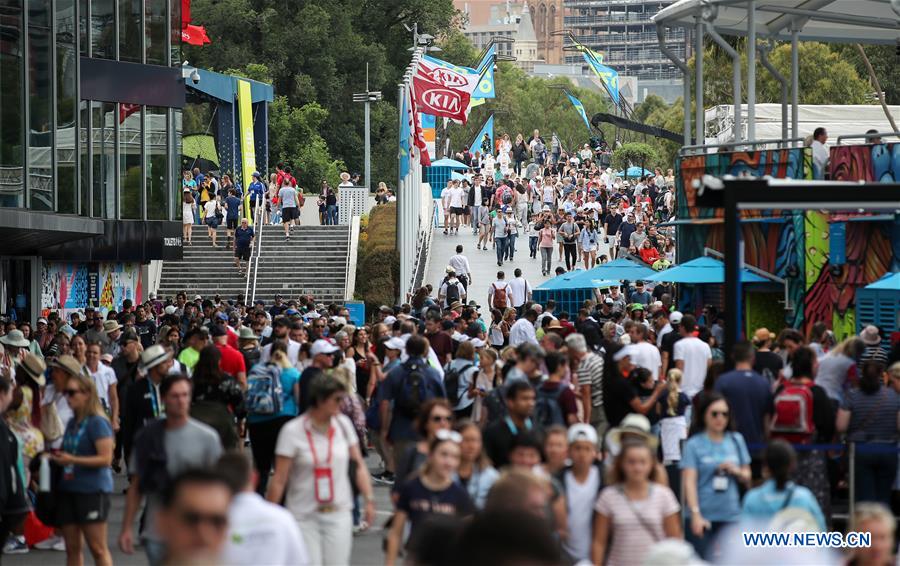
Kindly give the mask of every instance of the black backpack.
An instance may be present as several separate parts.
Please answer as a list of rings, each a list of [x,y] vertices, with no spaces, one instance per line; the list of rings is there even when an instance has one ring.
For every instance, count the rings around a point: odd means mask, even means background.
[[[461,397],[459,393],[459,386],[461,375],[475,364],[468,363],[459,368],[451,368],[448,364],[444,377],[444,385],[446,392],[448,401],[453,408],[459,403]]]
[[[460,300],[460,292],[459,287],[460,283],[458,280],[456,283],[452,283],[448,282],[446,290],[446,304],[449,306],[456,302]]]
[[[409,419],[415,419],[418,415],[422,405],[428,398],[427,389],[425,385],[425,377],[418,363],[404,364],[407,373],[402,382],[402,392],[400,397],[396,399],[394,408]]]
[[[561,425],[565,426],[565,420],[559,400],[565,386],[561,385],[553,391],[549,391],[542,388],[538,388],[536,398],[536,402],[534,412],[534,422],[545,429],[553,425]]]

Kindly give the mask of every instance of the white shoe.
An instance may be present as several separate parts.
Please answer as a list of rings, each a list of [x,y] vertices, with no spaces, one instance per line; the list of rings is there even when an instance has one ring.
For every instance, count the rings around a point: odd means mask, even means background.
[[[39,542],[34,545],[34,549],[43,550],[65,551],[65,543],[64,539],[60,536],[53,536],[43,541]]]

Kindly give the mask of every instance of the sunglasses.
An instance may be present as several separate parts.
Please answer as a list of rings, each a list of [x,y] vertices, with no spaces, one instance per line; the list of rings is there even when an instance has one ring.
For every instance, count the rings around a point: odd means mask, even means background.
[[[179,514],[180,521],[186,525],[192,527],[196,527],[203,523],[208,524],[218,530],[222,530],[227,527],[228,521],[226,515],[212,514],[205,514],[192,511],[184,511]]]
[[[726,418],[730,415],[728,411],[711,411],[711,415],[713,418],[722,417]]]
[[[66,397],[72,397],[76,395],[77,394],[81,393],[81,390],[77,389],[65,389],[63,392]]]
[[[446,415],[433,415],[428,419],[432,422],[452,422],[452,416]]]
[[[461,434],[455,431],[451,430],[440,430],[435,434],[435,438],[442,441],[450,441],[459,444],[463,441]]]

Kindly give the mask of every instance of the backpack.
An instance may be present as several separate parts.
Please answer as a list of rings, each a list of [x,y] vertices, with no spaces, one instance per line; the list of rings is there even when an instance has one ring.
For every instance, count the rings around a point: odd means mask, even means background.
[[[496,387],[490,391],[483,401],[483,406],[487,411],[487,423],[489,424],[507,417],[507,406],[505,400],[505,387],[500,387]]]
[[[507,293],[508,287],[506,286],[499,288],[492,284],[493,291],[492,302],[492,307],[500,309],[505,309],[507,306]]]
[[[790,382],[774,397],[774,411],[775,417],[771,431],[773,437],[781,438],[791,443],[807,444],[812,442],[813,434],[815,430],[813,419],[813,397],[810,384]]]
[[[271,416],[281,412],[283,404],[283,392],[281,380],[281,367],[270,363],[264,364],[260,363],[252,367],[247,379],[248,383],[245,406],[248,414],[253,415]]]
[[[448,403],[454,408],[460,401],[461,397],[459,393],[459,385],[462,374],[474,366],[474,364],[468,363],[459,368],[451,368],[448,366],[445,372],[444,379],[444,386],[446,391]]]
[[[460,294],[459,287],[460,283],[458,281],[455,283],[447,283],[446,296],[445,300],[447,305],[451,305],[455,302],[460,300]]]
[[[565,420],[559,400],[564,387],[562,384],[553,391],[548,391],[542,388],[538,388],[536,392],[536,400],[533,420],[543,428],[546,428],[553,425],[561,425],[565,426]]]
[[[423,403],[434,395],[429,396],[425,382],[426,378],[418,363],[407,363],[403,365],[407,372],[402,381],[401,388],[401,395],[395,400],[394,409],[408,418],[413,419],[417,417]]]
[[[509,187],[506,187],[501,194],[502,194],[502,203],[505,204],[510,204],[512,201],[513,196],[512,191]]]

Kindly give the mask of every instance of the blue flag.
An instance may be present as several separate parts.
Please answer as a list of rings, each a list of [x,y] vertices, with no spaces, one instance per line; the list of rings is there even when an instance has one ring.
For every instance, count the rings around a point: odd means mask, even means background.
[[[410,142],[411,134],[409,120],[409,114],[407,96],[407,90],[404,88],[404,94],[402,98],[400,112],[399,152],[399,178],[405,178],[409,172],[410,166]]]
[[[469,147],[472,153],[479,151],[483,154],[485,153],[484,146],[486,135],[488,138],[488,152],[493,153],[494,143],[494,115],[491,114],[477,134]]]
[[[582,102],[571,94],[566,91],[566,94],[572,104],[579,113],[590,133],[591,131],[590,121],[587,116]]]
[[[598,56],[594,52],[589,49],[585,48],[582,53],[585,60],[596,75],[605,83],[614,102],[618,106],[619,98],[619,90],[618,75],[617,71],[600,63]]]
[[[476,74],[481,75],[480,82],[472,93],[471,99],[495,98],[494,77],[493,60],[495,56],[495,50],[493,45],[480,63],[477,70],[467,67],[458,66],[436,58],[429,55],[424,55],[423,59],[428,62],[442,67],[452,69],[461,73]]]

